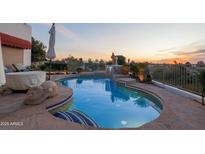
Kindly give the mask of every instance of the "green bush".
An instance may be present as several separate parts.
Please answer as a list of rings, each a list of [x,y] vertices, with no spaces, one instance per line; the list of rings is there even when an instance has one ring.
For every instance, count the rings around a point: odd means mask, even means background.
[[[83,69],[79,67],[80,68],[78,68],[75,70],[79,73],[83,71]]]
[[[131,65],[130,63],[130,70],[132,73],[131,77],[136,78],[137,77],[139,73],[139,69],[137,64],[136,63],[132,63]]]

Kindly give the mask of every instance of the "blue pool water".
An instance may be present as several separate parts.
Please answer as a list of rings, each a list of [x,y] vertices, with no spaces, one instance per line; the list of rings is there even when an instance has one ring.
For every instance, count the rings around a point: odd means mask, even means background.
[[[144,93],[140,91],[132,90],[123,86],[118,84],[109,78],[105,78],[97,77],[99,78],[91,77],[77,77],[79,78],[66,79],[60,80],[61,84],[65,86],[73,89],[73,102],[71,106],[68,110],[76,109],[84,113],[94,120],[100,127],[105,128],[119,128],[138,127],[155,119],[160,115],[161,108],[159,100],[152,96]]]

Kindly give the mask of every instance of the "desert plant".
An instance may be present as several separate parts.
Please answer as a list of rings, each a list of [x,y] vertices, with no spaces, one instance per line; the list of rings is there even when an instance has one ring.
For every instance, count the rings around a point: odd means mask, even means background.
[[[144,79],[149,73],[149,71],[147,63],[136,63],[132,62],[131,64],[130,62],[130,72],[132,73],[132,77],[137,78],[139,78],[139,75],[143,76]]]
[[[132,73],[132,77],[135,78],[137,77],[139,73],[139,69],[137,64],[135,63],[131,63],[130,66],[130,70]]]

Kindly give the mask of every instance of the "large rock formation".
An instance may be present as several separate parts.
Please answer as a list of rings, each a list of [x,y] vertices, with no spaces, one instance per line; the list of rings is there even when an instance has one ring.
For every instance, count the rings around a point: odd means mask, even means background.
[[[44,91],[48,93],[49,95],[48,96],[49,98],[53,97],[57,95],[58,87],[56,83],[52,81],[46,81],[40,85],[43,87]]]
[[[29,89],[26,95],[26,97],[24,101],[24,104],[31,105],[35,105],[43,103],[46,99],[53,97],[57,95],[57,92],[58,88],[56,83],[52,81],[46,81],[43,83],[38,87],[33,87]]]
[[[38,86],[40,87],[33,87],[29,89],[26,95],[26,97],[24,101],[24,104],[31,105],[35,105],[43,103],[48,97],[50,95],[45,91],[44,90],[42,86]]]

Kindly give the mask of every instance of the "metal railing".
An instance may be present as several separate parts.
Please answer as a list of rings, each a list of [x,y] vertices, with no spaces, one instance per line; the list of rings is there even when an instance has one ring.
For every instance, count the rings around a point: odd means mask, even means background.
[[[185,64],[154,64],[149,66],[149,69],[153,79],[154,80],[170,85],[174,86],[178,88],[186,90],[197,94],[201,94],[201,86],[199,82],[198,76],[200,69],[205,69],[202,67],[197,67],[197,65]]]

